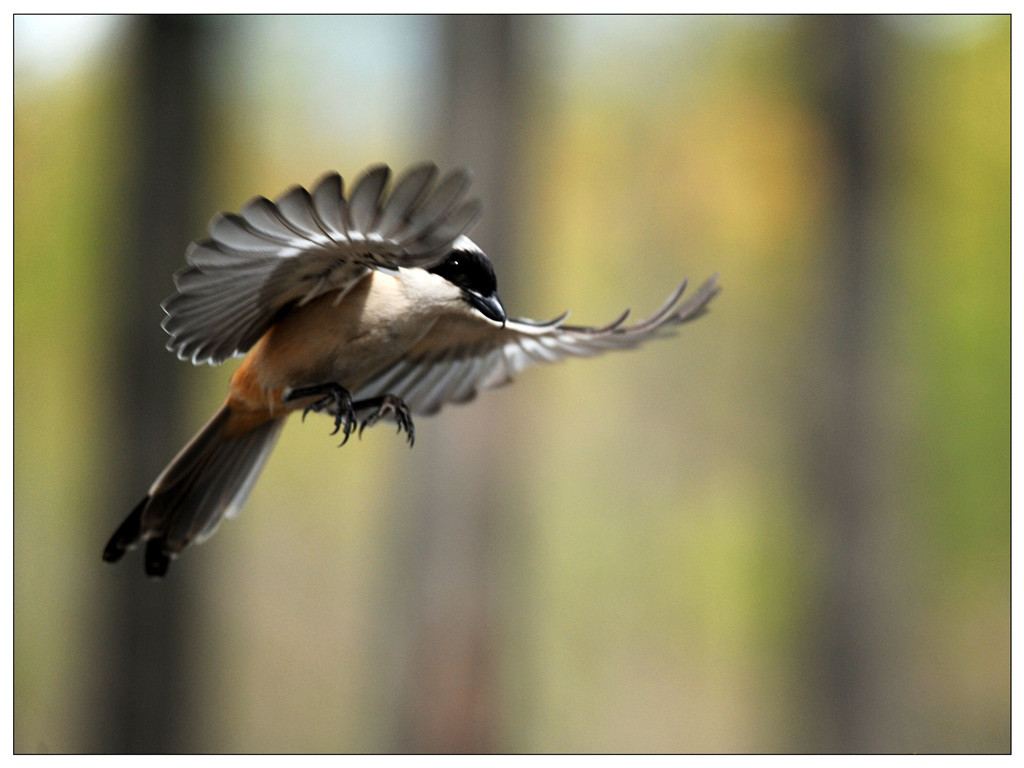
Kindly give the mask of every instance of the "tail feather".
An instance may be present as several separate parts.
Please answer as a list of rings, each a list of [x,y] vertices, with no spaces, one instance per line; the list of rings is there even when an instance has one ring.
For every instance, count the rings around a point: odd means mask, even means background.
[[[107,544],[103,554],[103,560],[113,563],[119,561],[125,553],[141,537],[141,518],[143,510],[149,499],[147,495],[133,510],[126,519],[118,528]]]
[[[169,464],[150,488],[149,493],[135,508],[110,539],[103,553],[103,560],[115,562],[140,541],[147,541],[145,560],[146,573],[152,576],[163,576],[172,559],[190,544],[203,542],[214,532],[224,517],[233,517],[244,504],[280,434],[284,419],[273,418],[241,433],[232,428],[233,411],[226,403]]]

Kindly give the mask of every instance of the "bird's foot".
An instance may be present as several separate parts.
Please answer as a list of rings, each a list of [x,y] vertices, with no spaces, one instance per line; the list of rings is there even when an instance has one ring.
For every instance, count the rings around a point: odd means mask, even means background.
[[[407,434],[410,447],[414,442],[414,426],[410,410],[404,401],[397,396],[388,394],[378,397],[357,401],[354,405],[355,410],[361,410],[374,407],[374,412],[362,422],[359,428],[360,438],[364,429],[372,426],[385,416],[392,415],[397,423],[399,434],[404,429]]]
[[[333,382],[292,389],[282,398],[282,402],[290,402],[311,397],[321,396],[303,409],[302,419],[311,411],[319,413],[324,411],[333,412],[335,420],[335,425],[331,435],[337,434],[341,430],[343,434],[343,442],[339,445],[344,445],[347,441],[356,424],[355,412],[356,408],[351,395],[345,388]]]

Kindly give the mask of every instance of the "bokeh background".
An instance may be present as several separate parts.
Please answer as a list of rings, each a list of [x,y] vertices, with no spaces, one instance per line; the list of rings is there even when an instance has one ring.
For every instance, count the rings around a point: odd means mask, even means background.
[[[16,17],[14,21],[15,574],[14,747],[17,752],[1007,752],[1010,748],[1010,27],[1009,17],[70,17]],[[212,214],[338,170],[349,179],[378,160],[398,167],[420,159],[472,167],[486,214],[472,234],[497,265],[501,293],[512,314],[543,319],[572,308],[574,323],[605,323],[628,305],[641,315],[655,309],[683,275],[697,282],[718,271],[724,289],[707,317],[639,351],[526,372],[516,384],[418,423],[415,450],[381,427],[339,450],[324,417],[290,424],[243,514],[174,564],[165,582],[146,581],[138,552],[113,568],[99,560],[104,542],[170,457],[218,406],[233,366],[194,369],[165,351],[159,303]]]

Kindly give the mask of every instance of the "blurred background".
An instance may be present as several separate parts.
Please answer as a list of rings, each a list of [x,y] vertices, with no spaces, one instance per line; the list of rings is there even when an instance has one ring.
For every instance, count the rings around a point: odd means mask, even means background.
[[[16,16],[15,21],[15,222],[14,751],[21,752],[1002,752],[1010,750],[1010,27],[1009,17],[130,17]],[[105,541],[171,457],[220,404],[235,363],[196,369],[165,351],[159,304],[212,215],[337,170],[349,180],[374,161],[398,168],[420,159],[471,167],[486,213],[471,235],[492,256],[509,313],[543,320],[571,308],[573,323],[604,324],[629,305],[641,317],[655,309],[684,275],[696,284],[718,271],[724,289],[705,318],[639,351],[527,371],[516,384],[418,422],[415,448],[382,427],[339,449],[325,417],[291,422],[242,515],[174,563],[165,582],[145,580],[138,551],[111,567],[99,559]]]

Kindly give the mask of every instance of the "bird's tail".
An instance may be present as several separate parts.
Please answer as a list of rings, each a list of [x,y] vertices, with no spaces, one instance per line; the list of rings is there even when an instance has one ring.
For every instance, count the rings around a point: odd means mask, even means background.
[[[147,575],[159,577],[165,574],[171,560],[191,543],[200,543],[213,534],[222,519],[235,516],[244,504],[276,442],[284,422],[283,418],[252,419],[252,414],[241,414],[227,402],[175,457],[154,482],[148,493],[116,531],[106,546],[103,555],[104,561],[115,562],[140,541],[146,541],[145,567]]]

